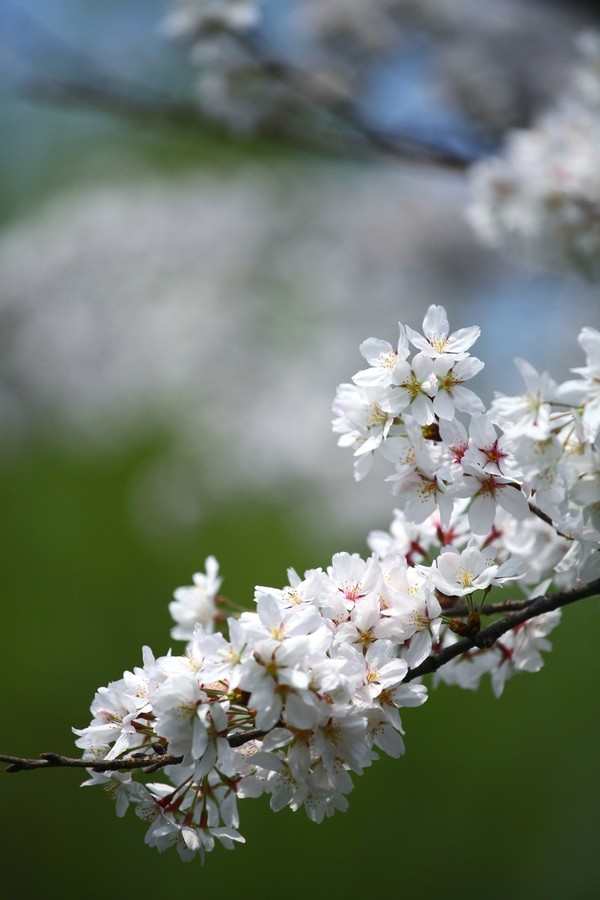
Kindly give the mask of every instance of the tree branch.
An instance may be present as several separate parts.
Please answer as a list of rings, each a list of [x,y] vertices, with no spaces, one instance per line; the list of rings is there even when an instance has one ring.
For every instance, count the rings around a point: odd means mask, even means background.
[[[573,537],[559,530],[551,517],[544,512],[534,503],[531,500],[528,505],[531,512],[541,520],[552,527],[556,534],[568,541],[574,541]]]
[[[21,771],[45,768],[85,768],[96,772],[123,771],[160,767],[181,763],[182,757],[163,755],[146,756],[142,754],[124,759],[104,760],[94,760],[68,757],[53,752],[41,753],[37,758],[23,758],[4,754],[0,754],[0,763],[9,764],[5,772],[12,773]]]
[[[419,666],[409,671],[405,679],[405,683],[436,671],[444,665],[474,648],[489,649],[502,635],[519,625],[542,614],[600,594],[600,578],[589,584],[575,589],[524,601],[509,601],[505,604],[494,604],[489,607],[495,611],[519,608],[517,612],[498,620],[472,637],[462,639],[438,653],[431,656]],[[161,754],[150,756],[141,754],[118,760],[88,760],[63,756],[56,753],[46,752],[35,758],[25,758],[0,753],[0,763],[7,764],[6,772],[11,773],[36,769],[59,768],[82,768],[97,772],[143,770],[151,772],[170,765],[178,765],[183,757]],[[260,739],[264,735],[263,731],[253,730],[228,736],[229,746],[238,747],[252,740]]]
[[[198,105],[191,101],[183,101],[113,76],[79,51],[75,52],[36,21],[26,16],[26,26],[42,34],[44,43],[57,59],[70,59],[80,74],[72,78],[39,77],[27,80],[22,87],[22,93],[30,99],[67,107],[88,108],[140,124],[155,126],[167,126],[241,142],[241,138],[216,119],[203,114]],[[474,160],[468,155],[409,134],[391,133],[371,126],[358,111],[353,97],[318,73],[311,72],[283,59],[267,54],[252,36],[221,27],[221,32],[242,48],[267,79],[277,80],[307,106],[325,113],[344,126],[363,144],[378,152],[401,161],[429,164],[460,172],[465,171]],[[298,135],[290,135],[281,130],[261,132],[259,128],[256,137],[298,142]],[[302,149],[306,149],[309,142],[302,140]]]
[[[435,165],[452,170],[463,172],[475,161],[462,154],[410,135],[402,134],[391,134],[370,126],[358,112],[353,97],[321,76],[308,71],[285,60],[264,55],[252,37],[236,31],[225,29],[226,33],[247,52],[266,77],[278,80],[308,106],[323,110],[349,128],[375,150],[398,160]]]
[[[27,758],[4,754],[0,754],[0,764],[7,764],[6,773],[13,773],[36,769],[59,768],[81,768],[97,772],[144,770],[152,772],[170,765],[176,765],[182,762],[183,757],[164,754],[158,754],[150,756],[143,753],[134,754],[128,758],[108,760],[98,760],[68,757],[54,752],[44,752],[33,758]],[[235,748],[264,736],[264,732],[256,730],[246,731],[228,736],[228,741],[231,747]]]
[[[519,625],[541,614],[569,605],[574,602],[600,594],[600,578],[589,584],[575,589],[533,599],[521,611],[498,620],[472,637],[464,638],[445,648],[437,654],[431,656],[419,666],[409,671],[404,681],[408,682],[418,677],[435,672],[444,665],[475,647],[486,649],[491,647],[505,633]]]
[[[479,607],[475,606],[471,607],[464,603],[459,603],[454,606],[446,607],[442,607],[442,613],[443,617],[461,617],[466,616],[472,612],[477,612],[483,615],[490,615],[499,614],[507,612],[517,612],[526,609],[538,597],[519,600],[509,600],[502,602],[489,604],[485,604]]]

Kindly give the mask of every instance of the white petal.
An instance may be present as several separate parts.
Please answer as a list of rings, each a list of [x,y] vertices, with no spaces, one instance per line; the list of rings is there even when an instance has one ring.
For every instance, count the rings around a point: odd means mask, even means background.
[[[494,521],[496,506],[495,500],[488,494],[477,494],[471,503],[468,510],[468,517],[471,528],[475,534],[486,535],[491,531]]]
[[[449,325],[445,307],[431,304],[427,311],[423,321],[423,331],[427,338],[432,339],[439,337],[446,338],[449,332]]]
[[[480,335],[481,331],[478,326],[473,326],[461,329],[452,334],[448,339],[447,344],[447,352],[465,352],[476,342]]]
[[[481,399],[471,390],[458,384],[453,390],[453,395],[456,407],[461,411],[471,415],[481,414],[485,408]]]
[[[443,390],[438,392],[433,401],[433,410],[441,419],[448,420],[453,420],[455,417],[455,408],[453,400],[449,393],[445,390]]]
[[[500,505],[509,513],[519,520],[525,518],[529,513],[529,506],[527,500],[520,489],[507,485],[497,489],[497,498]]]
[[[382,355],[386,355],[394,352],[393,348],[389,342],[371,337],[361,343],[359,348],[361,354],[371,366],[377,365],[378,360]]]

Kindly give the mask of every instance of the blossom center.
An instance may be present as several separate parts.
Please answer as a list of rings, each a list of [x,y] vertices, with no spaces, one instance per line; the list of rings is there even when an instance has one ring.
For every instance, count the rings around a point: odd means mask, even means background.
[[[413,401],[422,391],[422,387],[415,374],[413,373],[408,381],[404,382],[401,386],[407,391]]]
[[[355,601],[365,595],[361,593],[361,585],[357,583],[352,585],[346,585],[341,589],[345,596],[347,600]]]
[[[371,407],[370,414],[368,422],[369,426],[380,425],[385,425],[388,418],[388,414],[382,410],[378,403],[373,403]]]
[[[430,625],[431,620],[427,615],[419,613],[414,613],[411,618],[412,624],[414,624],[419,631],[428,629]]]
[[[378,365],[385,368],[391,369],[395,368],[398,360],[398,355],[394,352],[388,352],[380,355],[378,359]]]
[[[474,573],[466,569],[458,569],[456,581],[464,588],[467,588],[473,586],[474,578],[475,578]]]

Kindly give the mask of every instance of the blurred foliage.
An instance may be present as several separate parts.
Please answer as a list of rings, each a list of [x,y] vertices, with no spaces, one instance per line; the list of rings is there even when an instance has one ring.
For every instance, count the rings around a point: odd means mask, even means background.
[[[349,898],[388,892],[393,896],[479,898],[596,898],[600,891],[596,854],[598,816],[596,743],[600,734],[591,694],[600,673],[598,609],[593,601],[567,611],[545,670],[537,676],[523,675],[510,682],[504,697],[496,702],[488,689],[475,694],[441,688],[422,711],[406,711],[407,756],[399,761],[384,759],[357,781],[349,812],[316,827],[301,814],[271,813],[263,800],[243,802],[242,814],[248,845],[230,854],[218,849],[204,867],[182,864],[174,852],[161,857],[143,845],[144,825],[131,814],[122,822],[115,818],[112,803],[97,790],[78,791],[79,774],[66,771],[1,776],[2,803],[5,813],[2,846],[3,893],[7,900],[45,897],[49,900],[152,897],[160,900],[194,892],[230,897],[305,897],[308,891],[329,892]],[[222,561],[227,595],[249,602],[254,583],[282,584],[288,564],[301,568],[325,562],[331,551],[347,545],[347,535],[332,533],[329,547],[287,523],[288,498],[248,495],[212,511],[201,527],[153,543],[141,537],[129,514],[130,476],[154,450],[150,444],[108,457],[78,456],[35,445],[17,458],[4,458],[0,474],[0,501],[4,515],[5,636],[0,671],[4,687],[2,749],[25,755],[48,749],[71,752],[70,724],[85,724],[93,690],[138,662],[142,642],[163,653],[169,645],[167,602],[174,585],[185,583],[210,551]]]

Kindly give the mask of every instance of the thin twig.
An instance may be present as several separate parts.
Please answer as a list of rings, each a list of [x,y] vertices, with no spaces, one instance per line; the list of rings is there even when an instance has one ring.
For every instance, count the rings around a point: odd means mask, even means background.
[[[536,598],[518,600],[509,600],[502,602],[489,604],[485,604],[479,607],[475,606],[471,607],[464,603],[460,603],[450,607],[442,608],[442,615],[445,617],[461,617],[469,615],[472,611],[477,612],[483,615],[492,615],[513,612],[517,612],[527,608]]]
[[[557,535],[568,541],[574,541],[573,537],[559,530],[550,516],[541,510],[537,505],[530,501],[528,505],[531,512],[541,520],[553,528]]]

